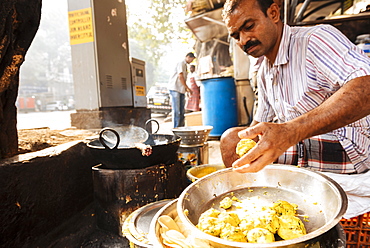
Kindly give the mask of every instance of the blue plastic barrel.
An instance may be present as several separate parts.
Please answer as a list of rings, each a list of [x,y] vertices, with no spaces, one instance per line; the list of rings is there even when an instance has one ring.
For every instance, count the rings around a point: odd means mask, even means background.
[[[227,130],[228,128],[238,126],[237,105],[236,92],[236,88],[234,78],[230,77],[222,77],[220,78],[215,78],[205,79],[201,81],[202,85],[201,89],[202,113],[202,117],[203,125],[210,125],[214,127],[208,136],[218,137],[221,136],[223,132]]]

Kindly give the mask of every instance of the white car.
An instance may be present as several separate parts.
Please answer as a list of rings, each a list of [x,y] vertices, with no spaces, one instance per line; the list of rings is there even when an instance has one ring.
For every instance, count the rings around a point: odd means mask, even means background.
[[[168,114],[172,111],[171,102],[169,91],[166,86],[160,85],[154,85],[156,86],[152,86],[147,94],[147,107],[154,113],[161,113]]]
[[[62,101],[53,101],[55,102],[50,102],[46,104],[46,111],[57,111],[68,110],[68,106]]]

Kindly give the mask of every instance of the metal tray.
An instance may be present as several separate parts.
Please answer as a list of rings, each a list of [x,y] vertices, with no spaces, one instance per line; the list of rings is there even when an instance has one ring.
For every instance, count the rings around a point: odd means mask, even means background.
[[[165,247],[162,242],[162,238],[160,237],[160,233],[159,228],[160,230],[160,225],[157,220],[158,220],[160,216],[164,215],[168,215],[174,219],[177,217],[177,199],[174,200],[169,202],[156,213],[150,225],[149,238],[152,242],[155,248],[161,248]]]
[[[151,248],[152,246],[151,241],[148,237],[151,222],[153,218],[159,210],[169,202],[173,201],[173,199],[166,199],[160,201],[151,203],[144,206],[136,210],[130,214],[128,218],[124,221],[122,231],[124,236],[132,243],[138,247]]]

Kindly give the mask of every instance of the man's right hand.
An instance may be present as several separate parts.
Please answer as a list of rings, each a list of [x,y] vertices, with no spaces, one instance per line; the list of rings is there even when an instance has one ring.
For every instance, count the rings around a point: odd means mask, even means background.
[[[293,132],[290,131],[289,124],[285,123],[280,124],[272,123],[259,123],[252,127],[242,130],[238,134],[239,138],[243,138],[255,139],[258,135],[259,139],[256,146],[243,156],[234,162],[232,165],[235,171],[243,173],[260,171],[262,169],[267,165],[272,163],[291,146],[299,142],[297,135]]]
[[[186,92],[191,95],[193,93],[191,89],[187,86],[186,88]]]

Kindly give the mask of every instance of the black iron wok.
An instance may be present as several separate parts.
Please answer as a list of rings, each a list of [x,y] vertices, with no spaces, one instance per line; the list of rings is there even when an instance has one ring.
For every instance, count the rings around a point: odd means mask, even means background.
[[[143,156],[141,151],[134,147],[122,147],[115,145],[110,149],[107,145],[103,145],[101,141],[101,137],[90,141],[87,145],[90,149],[92,155],[96,160],[96,164],[100,163],[105,164],[106,167],[112,169],[140,169],[155,165],[164,164],[168,165],[174,163],[178,160],[177,151],[179,147],[181,139],[178,135],[154,134],[149,134],[148,139],[143,143],[152,147],[152,154],[148,156]]]

